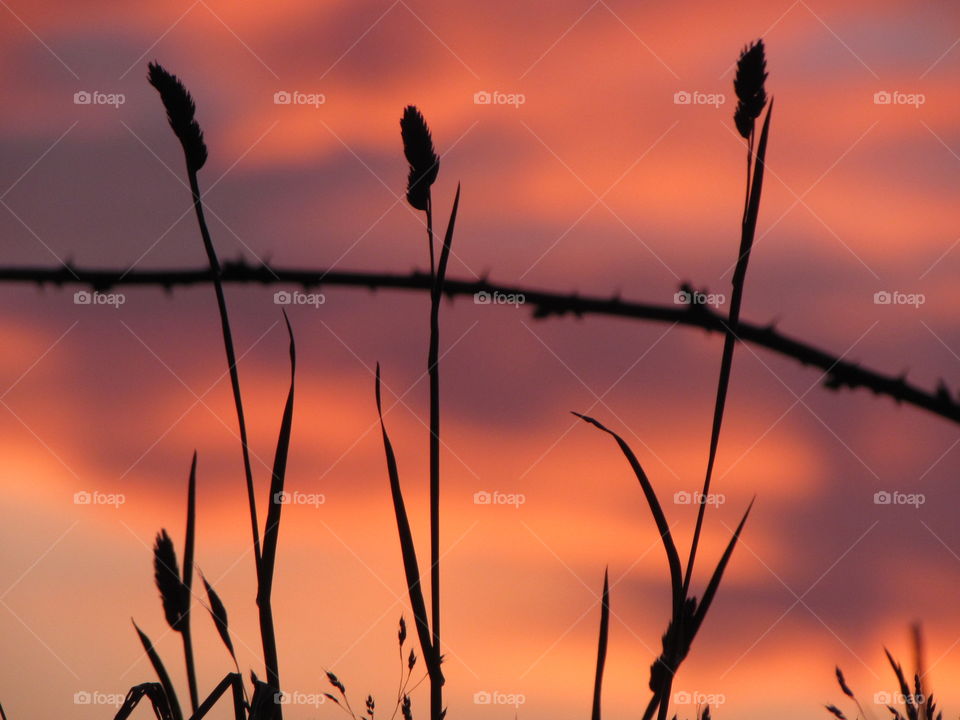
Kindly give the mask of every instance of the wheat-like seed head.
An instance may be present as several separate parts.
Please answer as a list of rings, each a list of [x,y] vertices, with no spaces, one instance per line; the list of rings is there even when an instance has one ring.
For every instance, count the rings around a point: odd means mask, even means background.
[[[409,170],[407,188],[407,201],[416,209],[425,211],[428,206],[430,187],[435,181],[438,175],[440,160],[435,151],[429,128],[421,113],[416,107],[411,105],[406,107],[400,122],[405,156],[409,164]]]
[[[154,547],[154,568],[156,585],[160,593],[166,620],[172,629],[180,631],[182,619],[189,613],[189,596],[179,574],[177,558],[173,543],[165,529],[157,535]]]
[[[753,132],[755,121],[762,111],[767,101],[765,89],[765,81],[767,77],[764,44],[762,38],[744,48],[741,52],[734,81],[734,87],[738,100],[734,118],[738,131],[743,138],[748,139]]]
[[[166,111],[169,123],[184,149],[188,166],[193,171],[197,171],[205,164],[207,157],[207,150],[200,127],[195,118],[195,104],[192,97],[178,77],[170,73],[157,63],[153,62],[149,64],[148,81],[159,92]]]

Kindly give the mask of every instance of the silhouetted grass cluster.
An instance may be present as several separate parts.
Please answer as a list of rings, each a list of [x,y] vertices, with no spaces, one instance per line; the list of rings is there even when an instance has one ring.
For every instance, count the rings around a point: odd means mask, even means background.
[[[181,144],[202,244],[209,264],[237,418],[249,511],[257,586],[257,604],[265,678],[250,671],[251,691],[247,692],[232,641],[227,610],[213,586],[201,574],[206,600],[194,594],[197,511],[198,456],[194,453],[189,472],[186,525],[182,558],[166,528],[158,532],[153,549],[154,575],[166,622],[182,639],[191,720],[199,720],[226,695],[231,696],[236,720],[282,720],[282,689],[272,604],[282,505],[294,412],[296,353],[293,331],[284,313],[289,339],[290,383],[283,408],[269,484],[266,518],[261,533],[236,354],[217,252],[206,223],[198,174],[209,156],[194,101],[179,78],[151,62],[147,79],[160,95],[171,128]],[[737,104],[732,121],[746,144],[746,188],[729,312],[724,323],[724,338],[705,475],[690,548],[684,564],[656,489],[626,440],[598,420],[576,412],[579,418],[613,438],[635,475],[648,506],[667,559],[671,601],[660,654],[649,667],[649,697],[642,720],[667,719],[674,680],[709,612],[752,507],[751,500],[698,598],[691,589],[725,411],[749,260],[752,252],[760,205],[773,102],[768,100],[765,49],[762,40],[746,46],[740,56],[734,81]],[[409,166],[405,193],[410,206],[424,214],[430,272],[429,341],[426,354],[429,379],[429,573],[423,573],[406,505],[397,458],[384,421],[380,368],[377,364],[374,392],[409,604],[426,675],[415,680],[418,652],[407,644],[407,624],[401,616],[397,634],[400,671],[397,692],[388,720],[413,720],[412,692],[426,681],[430,691],[429,720],[444,720],[440,545],[441,487],[440,307],[461,195],[458,183],[442,239],[434,233],[433,192],[439,177],[440,161],[429,126],[418,107],[405,107],[400,122],[403,152]],[[115,718],[124,720],[146,699],[159,720],[184,720],[176,685],[148,635],[134,622],[134,628],[158,680],[133,686]],[[206,697],[198,684],[191,630],[192,601],[206,607],[234,666]],[[940,720],[931,697],[925,696],[919,671],[911,688],[900,667],[887,652],[903,698],[904,712],[890,706],[895,720]],[[608,572],[604,572],[591,719],[601,720],[603,676],[608,658],[611,595]],[[327,699],[355,720],[375,720],[380,710],[370,694],[355,711],[345,683],[331,670],[326,670]],[[865,714],[838,667],[836,674],[842,692]],[[697,708],[698,718],[710,720],[710,707]],[[826,708],[839,720],[848,720],[837,706]],[[426,575],[430,580],[429,603],[422,584]],[[756,125],[766,109],[758,135]]]

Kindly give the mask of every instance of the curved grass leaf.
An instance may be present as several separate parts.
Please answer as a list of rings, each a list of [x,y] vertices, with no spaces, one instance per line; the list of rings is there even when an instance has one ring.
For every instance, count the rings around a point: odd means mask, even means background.
[[[207,594],[210,614],[215,624],[218,633],[222,641],[228,650],[235,664],[237,664],[237,660],[231,638],[230,638],[227,612],[225,606],[213,587],[208,582],[202,573],[201,578]]]
[[[138,627],[134,620],[131,620],[143,647],[159,680],[166,697],[173,720],[183,720],[181,708],[173,685],[163,663],[147,635]]]
[[[381,427],[393,502],[400,540],[402,556],[408,591],[422,653],[427,661],[429,671],[431,675],[440,672],[437,654],[432,644],[416,551],[401,489],[396,457],[383,420],[381,392],[380,367],[378,362],[376,368],[375,391],[377,409]]]
[[[683,602],[681,591],[683,579],[678,553],[672,537],[670,529],[656,493],[638,460],[629,445],[617,434],[593,418],[573,411],[574,415],[612,436],[626,457],[639,481],[655,521],[666,553],[670,570],[674,609],[676,615]]]

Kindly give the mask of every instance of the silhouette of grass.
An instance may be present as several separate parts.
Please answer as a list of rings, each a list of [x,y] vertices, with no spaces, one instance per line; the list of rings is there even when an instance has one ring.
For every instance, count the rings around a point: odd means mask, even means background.
[[[158,718],[170,717],[174,720],[182,720],[183,716],[174,686],[162,661],[148,636],[137,626],[136,622],[132,621],[145,652],[159,680],[165,702],[162,715],[158,713]],[[157,705],[153,695],[151,699],[156,710]],[[120,718],[120,713],[116,716]]]
[[[197,456],[195,451],[192,461],[188,485],[187,522],[182,577],[179,571],[177,558],[173,542],[165,529],[158,533],[154,547],[154,563],[155,581],[160,594],[167,624],[182,637],[192,711],[196,712],[199,703],[190,623],[190,605],[192,585],[196,506],[196,474]]]
[[[278,655],[271,598],[274,578],[288,455],[292,431],[296,367],[295,341],[289,319],[282,313],[288,334],[291,379],[282,417],[271,476],[267,517],[261,541],[243,405],[232,333],[221,280],[221,267],[205,220],[197,172],[206,163],[207,153],[202,131],[195,117],[195,102],[181,81],[157,63],[150,63],[148,79],[160,94],[171,127],[183,148],[194,206],[215,289],[223,339],[238,421],[251,524],[257,584],[256,600],[267,681],[263,683],[252,674],[254,693],[249,703],[245,702],[242,682],[233,684],[228,675],[213,693],[218,697],[232,686],[235,706],[242,702],[250,718],[282,720]],[[172,542],[164,530],[158,537],[155,549],[155,572],[168,624],[183,636],[192,711],[199,718],[200,709],[208,704],[212,695],[201,706],[198,695],[189,622],[189,610],[192,585],[195,527],[196,453],[191,470],[183,578],[179,575]],[[239,666],[229,634],[225,606],[204,577],[212,619],[239,672]],[[164,692],[173,693],[173,686],[152,646],[138,628],[142,641],[161,680]]]
[[[206,161],[207,151],[202,132],[195,118],[195,105],[192,97],[178,78],[156,63],[150,63],[148,80],[160,93],[171,127],[183,146],[191,192],[203,244],[211,270],[218,307],[225,350],[238,421],[254,547],[254,558],[259,579],[261,552],[254,485],[248,444],[246,424],[233,339],[221,277],[221,266],[206,223],[197,174]]]
[[[226,606],[201,572],[209,614],[235,666],[200,703],[190,625],[196,530],[197,453],[193,454],[188,485],[187,517],[181,573],[173,540],[164,528],[157,534],[153,550],[154,576],[167,624],[182,636],[192,720],[202,719],[229,690],[236,720],[282,720],[281,691],[272,601],[285,481],[293,426],[297,357],[293,331],[287,315],[283,313],[289,341],[290,382],[282,415],[271,473],[267,514],[261,537],[233,338],[223,290],[222,270],[205,221],[197,174],[207,161],[207,150],[193,98],[177,77],[151,62],[148,77],[161,96],[171,128],[182,145],[198,223],[215,290],[240,433],[257,575],[257,603],[267,682],[251,672],[252,696],[248,701],[230,632]],[[742,50],[733,84],[738,100],[733,120],[739,134],[747,143],[747,179],[738,258],[732,280],[732,302],[724,325],[724,340],[705,477],[687,564],[683,565],[669,524],[655,489],[634,452],[622,437],[594,418],[578,413],[573,414],[614,439],[638,480],[665,550],[671,589],[671,612],[659,655],[650,666],[649,678],[650,699],[643,714],[644,720],[667,718],[673,681],[711,607],[754,503],[751,499],[698,600],[690,589],[722,426],[736,342],[740,339],[740,317],[747,267],[756,234],[773,103],[766,95],[767,70],[762,39]],[[406,194],[409,205],[425,213],[430,263],[430,332],[427,362],[430,382],[429,489],[431,602],[428,610],[417,553],[401,485],[397,459],[384,420],[380,366],[375,367],[375,397],[407,590],[426,674],[413,683],[417,652],[406,648],[407,624],[401,615],[397,635],[400,669],[396,703],[390,718],[413,719],[411,693],[427,679],[430,686],[430,720],[444,720],[441,632],[440,513],[440,411],[439,314],[461,195],[459,183],[437,259],[433,226],[432,187],[437,179],[440,162],[425,118],[415,106],[406,106],[400,122],[404,153],[409,165]],[[184,720],[174,683],[150,639],[134,621],[134,628],[159,681],[132,686],[115,719],[125,720],[145,697],[159,720]],[[943,720],[930,695],[923,692],[919,633],[915,635],[918,659],[912,689],[901,666],[885,651],[898,684],[903,710],[889,706],[895,720]],[[610,610],[609,569],[604,571],[591,719],[601,720],[601,696],[609,642]],[[369,693],[359,713],[354,710],[345,685],[333,671],[324,671],[332,690],[324,696],[355,720],[376,720],[377,704]],[[856,704],[860,717],[867,714],[837,666],[836,678],[842,693]],[[837,720],[848,720],[839,706],[825,706]],[[698,709],[699,720],[710,720],[710,707]],[[755,125],[766,107],[766,114],[758,139]],[[0,720],[7,720],[1,705]]]
[[[888,693],[878,693],[875,700],[884,704],[894,720],[942,720],[942,712],[937,709],[933,694],[924,692],[923,676],[919,669],[920,663],[918,661],[918,670],[914,675],[912,689],[901,666],[885,647],[884,652],[896,679],[898,692],[896,699]],[[836,667],[836,678],[841,691],[854,702],[858,711],[857,717],[869,717],[862,704],[848,685],[840,668]],[[847,717],[840,708],[832,704],[824,706],[828,712],[840,720],[847,720]],[[899,704],[903,706],[902,710],[894,705]]]
[[[603,676],[608,644],[610,607],[609,602],[609,576],[608,569],[605,569],[601,603],[601,617],[598,642],[598,647],[591,720],[601,720],[601,695]]]
[[[748,262],[754,239],[759,210],[772,104],[768,109],[757,148],[754,154],[755,122],[766,104],[765,82],[767,78],[763,41],[761,40],[747,47],[740,55],[734,85],[739,100],[733,119],[740,135],[747,140],[747,185],[738,258],[732,280],[733,290],[721,362],[707,465],[689,556],[683,572],[668,523],[654,489],[633,451],[622,438],[595,419],[578,413],[574,414],[614,438],[638,479],[654,519],[667,555],[671,584],[672,607],[670,620],[662,639],[662,652],[651,666],[649,686],[652,696],[643,715],[643,720],[650,720],[656,712],[659,720],[666,720],[674,677],[685,658],[715,596],[725,570],[753,505],[751,501],[713,573],[699,603],[689,590],[697,553],[719,441],[739,324],[739,317]],[[599,707],[593,710],[599,716]]]
[[[229,624],[227,611],[221,599],[214,589],[201,573],[201,579],[204,585],[208,599],[209,611],[219,635],[222,641],[229,653],[239,674],[239,666],[230,634],[229,629]]]
[[[429,251],[431,278],[430,332],[427,362],[430,388],[429,457],[431,615],[428,622],[416,553],[403,500],[396,462],[383,421],[380,385],[380,368],[377,364],[375,394],[387,459],[390,482],[408,588],[418,634],[430,681],[430,720],[441,720],[445,714],[442,696],[443,683],[441,638],[440,545],[440,409],[439,316],[443,285],[446,273],[460,200],[461,189],[459,183],[440,251],[439,262],[435,257],[431,187],[438,175],[439,162],[428,126],[419,110],[414,106],[406,106],[400,122],[404,153],[409,164],[407,199],[412,207],[425,212]]]

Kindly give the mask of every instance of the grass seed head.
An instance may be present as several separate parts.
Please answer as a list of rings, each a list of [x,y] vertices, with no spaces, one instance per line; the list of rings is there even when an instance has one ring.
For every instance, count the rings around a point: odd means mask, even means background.
[[[412,105],[406,107],[400,122],[405,156],[409,164],[409,170],[407,188],[407,199],[411,206],[422,211],[427,210],[431,187],[438,175],[440,160],[435,151],[429,128],[419,109]]]
[[[747,140],[751,135],[756,121],[767,102],[765,83],[767,77],[764,45],[762,39],[745,47],[741,52],[737,65],[734,86],[738,101],[734,117],[736,126],[741,136]]]
[[[205,164],[207,157],[207,150],[203,137],[203,133],[195,117],[196,106],[192,97],[178,77],[170,73],[155,61],[149,64],[148,81],[159,92],[166,111],[170,126],[183,146],[188,166],[193,171],[197,171]]]

